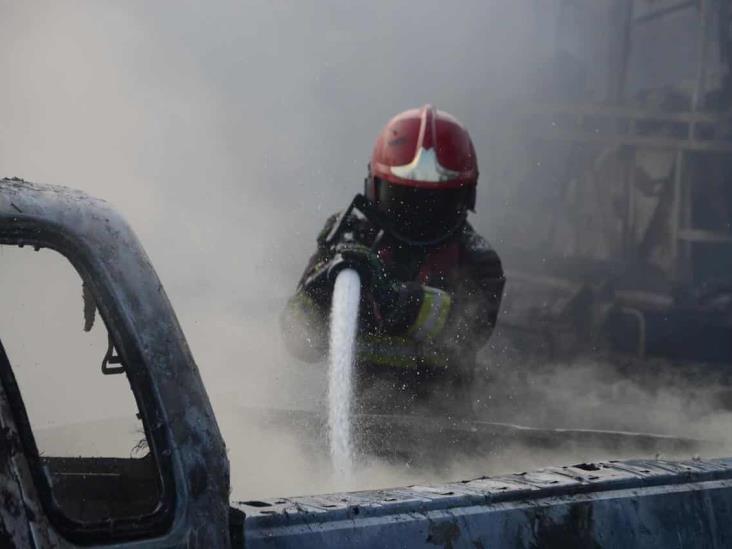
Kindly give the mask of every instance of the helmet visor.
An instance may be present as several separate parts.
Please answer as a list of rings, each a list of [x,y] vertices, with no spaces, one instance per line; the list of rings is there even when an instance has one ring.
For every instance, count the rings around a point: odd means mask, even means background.
[[[464,221],[469,205],[469,201],[473,191],[472,186],[448,189],[426,189],[394,184],[384,180],[379,180],[376,186],[377,208],[391,219],[398,235],[416,242],[428,242],[438,240],[449,235]]]

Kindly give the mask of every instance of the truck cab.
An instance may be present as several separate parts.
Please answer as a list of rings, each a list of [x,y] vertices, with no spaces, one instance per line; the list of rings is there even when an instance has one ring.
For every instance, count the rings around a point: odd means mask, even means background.
[[[108,348],[98,355],[98,362],[80,365],[60,354],[64,341],[57,341],[53,364],[35,364],[30,356],[22,363],[25,346],[4,334],[0,351],[0,409],[3,443],[1,482],[5,499],[1,512],[3,546],[34,547],[123,543],[142,547],[225,546],[229,544],[228,518],[229,470],[225,447],[197,369],[170,304],[150,262],[130,228],[108,204],[69,189],[37,185],[18,180],[3,180],[0,184],[0,243],[9,250],[2,263],[9,267],[14,249],[27,254],[52,254],[78,281],[78,311],[85,319],[75,327],[79,333],[95,321]],[[55,392],[69,395],[56,413],[62,413],[79,400],[95,401],[72,372],[80,366],[90,378],[107,374],[130,394],[144,456],[51,455],[44,450],[32,410],[52,405]],[[39,348],[55,343],[42,335],[43,316],[53,314],[43,306],[54,303],[51,291],[35,311],[27,311],[38,332],[21,334]],[[50,368],[39,379],[52,379],[59,369],[68,368],[55,383],[43,382],[35,395],[23,378],[31,367]],[[6,272],[5,284],[32,279],[34,273],[27,269],[16,278]],[[6,320],[15,325],[21,321],[21,312]],[[47,269],[56,267],[46,263],[37,265]],[[36,288],[42,297],[44,288]]]

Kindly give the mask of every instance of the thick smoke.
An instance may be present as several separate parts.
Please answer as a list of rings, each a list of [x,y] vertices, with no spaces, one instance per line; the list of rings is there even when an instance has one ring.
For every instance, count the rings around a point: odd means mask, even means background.
[[[449,7],[443,2],[262,2],[110,2],[22,3],[0,0],[0,74],[0,174],[79,188],[112,202],[125,214],[143,241],[175,306],[219,418],[230,452],[235,496],[244,498],[434,480],[586,458],[566,452],[543,456],[520,453],[491,461],[456,458],[438,470],[416,470],[403,465],[366,464],[356,486],[334,486],[322,454],[282,428],[261,426],[246,413],[246,406],[313,410],[321,404],[325,388],[324,369],[298,363],[284,353],[275,318],[294,285],[326,216],[345,206],[361,184],[374,136],[391,114],[430,101],[466,122],[476,142],[482,174],[476,227],[490,238],[497,226],[507,226],[523,206],[507,200],[506,109],[535,93],[551,46],[580,49],[587,32],[554,34],[547,22],[556,10],[553,2],[473,1]],[[545,422],[547,427],[588,427],[673,432],[677,424],[686,436],[719,420],[706,388],[661,390],[588,365],[545,367],[538,373],[489,356],[491,382],[482,387],[484,399],[515,400],[485,412],[505,421]],[[552,414],[531,408],[538,391]]]

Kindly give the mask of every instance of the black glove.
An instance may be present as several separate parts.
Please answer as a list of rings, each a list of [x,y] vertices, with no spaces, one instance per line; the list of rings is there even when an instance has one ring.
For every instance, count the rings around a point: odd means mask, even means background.
[[[335,254],[328,267],[328,276],[332,284],[338,273],[344,269],[349,268],[355,270],[361,278],[363,287],[368,288],[377,305],[382,316],[387,317],[398,302],[401,283],[390,276],[386,270],[383,263],[371,249],[364,245],[352,242],[338,244],[335,248]]]

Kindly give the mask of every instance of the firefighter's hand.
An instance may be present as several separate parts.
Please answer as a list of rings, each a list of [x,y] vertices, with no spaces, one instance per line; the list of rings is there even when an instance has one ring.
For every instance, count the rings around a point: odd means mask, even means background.
[[[398,283],[389,275],[379,257],[371,249],[364,245],[356,243],[340,243],[335,248],[335,254],[329,268],[329,276],[333,282],[338,273],[345,268],[350,268],[358,272],[363,284],[370,292],[379,307],[393,302],[398,291],[396,287]]]
[[[371,249],[364,245],[357,243],[348,242],[336,245],[334,249],[334,255],[329,265],[328,271],[330,280],[334,281],[338,273],[343,270],[349,268],[357,271],[362,281],[363,285],[368,286],[375,277],[379,277],[384,269],[382,262],[378,257]]]

